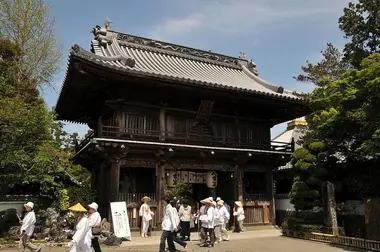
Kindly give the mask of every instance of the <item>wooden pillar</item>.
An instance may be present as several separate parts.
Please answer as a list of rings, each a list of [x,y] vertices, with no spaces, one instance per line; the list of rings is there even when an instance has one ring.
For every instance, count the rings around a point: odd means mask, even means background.
[[[99,211],[102,217],[108,218],[109,206],[108,193],[107,186],[108,176],[107,170],[108,170],[104,162],[103,161],[100,165],[99,178],[97,188],[97,193],[99,196],[99,203],[100,209]]]
[[[165,108],[160,108],[159,115],[160,132],[160,136],[159,137],[160,141],[165,141],[166,129],[166,112]]]
[[[237,143],[239,147],[241,144],[241,137],[240,126],[240,122],[237,116],[235,116],[235,120],[234,118],[236,129],[236,136],[237,138],[236,145]]]
[[[163,162],[159,161],[158,161],[156,165],[156,191],[157,211],[157,216],[156,220],[158,225],[156,226],[159,227],[163,217],[163,208],[161,200],[164,195],[165,181],[165,166]]]
[[[267,192],[269,200],[269,210],[270,222],[273,224],[271,225],[276,225],[276,218],[275,207],[274,190],[273,173],[272,169],[268,169],[267,174]]]
[[[114,156],[111,160],[110,175],[109,195],[110,202],[117,202],[118,200],[119,191],[120,173],[120,161],[118,157]]]
[[[102,117],[99,117],[98,120],[97,125],[97,129],[95,133],[96,133],[96,137],[102,137],[102,127],[103,129],[102,122]]]
[[[242,172],[243,172],[239,166],[237,164],[235,167],[235,176],[234,174],[235,179],[236,197],[237,200],[243,202],[243,182],[242,177],[243,179]]]
[[[97,190],[98,192],[99,186],[98,180],[99,176],[100,168],[100,163],[97,163],[92,166],[91,177],[91,189],[93,190]]]

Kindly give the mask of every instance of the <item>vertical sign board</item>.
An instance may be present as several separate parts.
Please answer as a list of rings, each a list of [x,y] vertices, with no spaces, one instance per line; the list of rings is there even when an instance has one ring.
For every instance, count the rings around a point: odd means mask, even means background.
[[[116,237],[121,238],[125,238],[129,240],[131,240],[131,235],[129,221],[126,204],[126,202],[111,202],[110,205],[113,224],[114,233]]]

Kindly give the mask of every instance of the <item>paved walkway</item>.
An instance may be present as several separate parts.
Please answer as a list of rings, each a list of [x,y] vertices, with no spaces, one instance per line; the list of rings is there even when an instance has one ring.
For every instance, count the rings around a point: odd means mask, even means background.
[[[245,233],[239,234],[232,233],[230,237],[231,241],[216,244],[214,248],[200,248],[197,241],[191,241],[186,251],[178,246],[176,247],[182,251],[194,252],[198,251],[211,252],[251,252],[257,251],[274,252],[303,252],[307,251],[314,252],[332,252],[355,251],[359,251],[361,250],[349,249],[345,249],[334,247],[328,244],[314,242],[290,238],[282,237],[279,230],[274,229],[268,230],[249,231]],[[120,247],[109,247],[105,246],[101,248],[104,252],[109,251],[117,251],[158,252],[159,236],[147,238],[135,237],[134,236],[132,242],[123,242]],[[43,249],[43,251],[60,252],[68,252],[68,248],[60,247],[48,247]],[[4,249],[0,252],[15,252],[17,249]],[[195,239],[198,237],[192,237]]]

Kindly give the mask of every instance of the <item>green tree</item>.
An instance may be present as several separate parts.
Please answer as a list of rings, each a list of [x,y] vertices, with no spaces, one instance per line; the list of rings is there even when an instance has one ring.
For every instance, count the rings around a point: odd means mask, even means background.
[[[306,65],[301,67],[303,73],[294,78],[298,81],[312,83],[318,86],[323,84],[322,80],[326,78],[332,80],[338,80],[342,74],[349,70],[349,64],[343,60],[343,55],[341,51],[330,43],[327,43],[327,47],[324,51],[320,51],[323,57],[321,61],[315,64],[314,64],[306,60]]]
[[[344,8],[344,12],[343,16],[339,18],[339,28],[345,33],[345,37],[350,41],[345,45],[344,52],[346,61],[351,63],[355,68],[359,68],[362,60],[374,52],[380,52],[380,1],[374,0],[360,0],[357,2],[350,2],[347,8]]]
[[[0,0],[0,34],[15,44],[22,53],[17,54],[16,62],[13,65],[14,70],[13,72],[15,81],[19,83],[23,81],[24,76],[28,76],[29,80],[34,80],[28,84],[34,84],[38,86],[49,83],[52,77],[59,71],[62,54],[60,50],[55,32],[55,23],[50,11],[50,7],[45,4],[43,0]]]
[[[304,139],[303,147],[295,152],[293,159],[295,179],[290,196],[297,209],[306,209],[319,197],[314,190],[319,190],[322,181],[339,182],[343,184],[345,191],[350,193],[351,197],[364,197],[379,196],[379,172],[377,167],[380,161],[380,112],[379,108],[380,102],[380,54],[376,53],[364,59],[359,70],[351,70],[342,75],[338,80],[322,79],[310,96],[311,105],[314,113],[306,117],[309,126],[309,130]]]

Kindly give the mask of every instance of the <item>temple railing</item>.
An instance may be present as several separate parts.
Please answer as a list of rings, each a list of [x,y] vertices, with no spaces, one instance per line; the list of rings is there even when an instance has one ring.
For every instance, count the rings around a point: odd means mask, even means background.
[[[287,143],[271,141],[265,142],[254,139],[231,137],[222,137],[190,133],[185,133],[166,131],[132,128],[124,128],[115,126],[101,125],[95,135],[97,137],[132,140],[143,141],[162,141],[168,143],[195,145],[222,147],[243,148],[247,148],[263,150],[281,151],[291,153],[294,151],[294,143]],[[88,142],[89,135],[79,146],[85,146]]]
[[[244,202],[255,201],[269,201],[270,199],[269,195],[264,193],[254,194],[250,194],[244,193],[243,198]]]
[[[155,193],[127,193],[119,192],[118,196],[118,200],[121,201],[123,201],[127,203],[127,205],[130,204],[141,204],[142,201],[140,200],[145,196],[147,196],[152,199],[151,200],[150,204],[155,205],[157,202]]]

